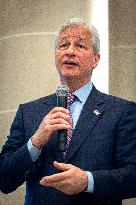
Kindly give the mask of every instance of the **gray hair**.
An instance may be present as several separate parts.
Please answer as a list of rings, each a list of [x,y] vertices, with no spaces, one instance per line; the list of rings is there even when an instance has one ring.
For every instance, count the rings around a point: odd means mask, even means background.
[[[63,32],[67,27],[77,27],[77,26],[85,28],[88,32],[89,30],[90,36],[90,40],[92,43],[92,45],[94,53],[99,53],[100,51],[100,41],[98,32],[94,26],[92,25],[90,26],[85,23],[85,21],[84,23],[82,19],[78,18],[74,18],[70,19],[63,24],[62,25],[58,33],[57,34],[55,41],[55,46],[57,49],[58,43],[58,39],[59,33]]]

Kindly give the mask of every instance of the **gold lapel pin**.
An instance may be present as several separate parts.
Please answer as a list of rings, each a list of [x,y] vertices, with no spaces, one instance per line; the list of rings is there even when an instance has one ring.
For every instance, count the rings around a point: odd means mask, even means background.
[[[94,109],[93,112],[94,114],[98,116],[99,114],[100,116],[100,112],[98,110]]]

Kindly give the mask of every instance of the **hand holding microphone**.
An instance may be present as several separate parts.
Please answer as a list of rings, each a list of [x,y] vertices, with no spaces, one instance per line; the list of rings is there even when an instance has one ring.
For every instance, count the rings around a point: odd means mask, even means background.
[[[56,92],[57,98],[57,103],[56,103],[58,107],[53,108],[43,119],[38,129],[32,137],[32,144],[36,147],[40,149],[41,148],[46,144],[48,143],[48,142],[51,138],[53,133],[57,131],[59,131],[59,147],[65,148],[64,143],[64,135],[66,141],[66,135],[65,137],[66,132],[65,130],[69,129],[71,126],[70,122],[70,118],[68,110],[66,108],[66,96],[64,97],[65,96],[59,97],[61,96],[57,93],[61,90],[63,90],[62,92],[64,93],[66,92],[61,88],[59,87]],[[60,148],[62,152],[64,150],[61,148]],[[63,139],[62,141],[62,137],[63,135]],[[63,144],[61,143],[63,140]],[[62,87],[64,87],[63,85]]]

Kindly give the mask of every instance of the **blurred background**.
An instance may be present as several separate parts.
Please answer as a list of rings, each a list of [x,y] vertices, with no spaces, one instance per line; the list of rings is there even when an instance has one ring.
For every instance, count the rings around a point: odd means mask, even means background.
[[[0,0],[0,150],[9,133],[10,127],[18,107],[18,105],[47,95],[54,92],[59,83],[58,75],[55,69],[54,58],[54,41],[56,32],[62,23],[69,18],[78,17],[82,18],[89,24],[94,24],[100,33],[101,45],[101,60],[98,67],[93,74],[93,81],[97,88],[103,92],[118,96],[136,102],[136,57],[136,28],[135,24],[136,20],[136,0],[67,0]],[[23,205],[25,190],[25,184],[24,184],[14,192],[7,195],[0,193],[0,205]],[[123,205],[136,205],[136,201],[134,198],[130,200],[124,200]]]

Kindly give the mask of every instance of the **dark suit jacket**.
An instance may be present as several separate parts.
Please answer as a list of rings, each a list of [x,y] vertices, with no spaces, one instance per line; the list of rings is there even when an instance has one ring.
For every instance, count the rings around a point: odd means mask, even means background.
[[[58,149],[58,139],[57,132],[43,149],[39,159],[35,162],[32,161],[27,148],[27,142],[32,135],[34,134],[43,118],[52,108],[56,106],[56,97],[54,94],[20,106],[12,125],[9,137],[3,148],[0,158],[0,188],[5,194],[15,190],[26,180],[26,192],[25,205],[101,205],[120,205],[122,199],[136,196],[136,104],[114,97],[103,94],[97,91],[94,86],[84,106],[75,129],[73,135],[66,158],[64,162],[72,164],[84,170],[87,170],[92,172],[94,179],[94,194],[84,192],[73,196],[69,196],[55,189],[42,186],[39,184],[39,180],[44,176],[58,172],[53,166],[53,160],[62,161]]]

